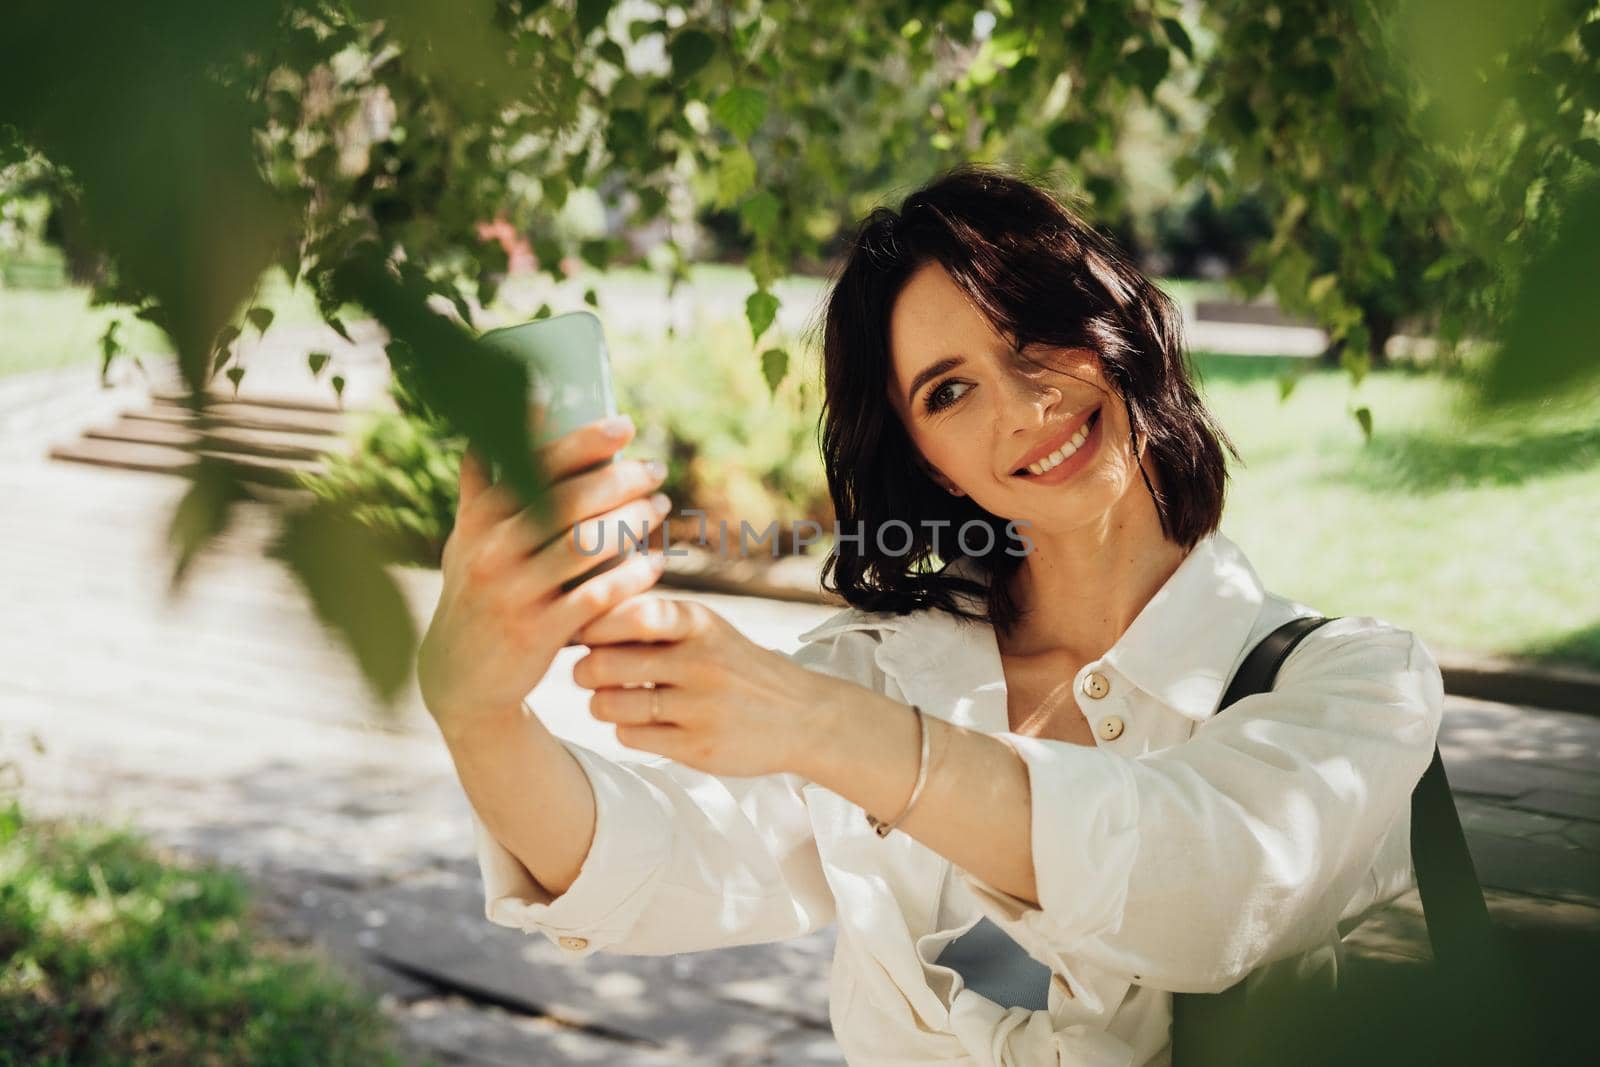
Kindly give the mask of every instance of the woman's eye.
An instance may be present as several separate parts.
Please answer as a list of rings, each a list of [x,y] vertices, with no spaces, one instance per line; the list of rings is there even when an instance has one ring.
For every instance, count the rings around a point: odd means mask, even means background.
[[[946,390],[959,386],[963,383],[948,381],[941,384],[926,394],[925,405],[927,411],[931,413],[941,410],[955,402],[960,397],[940,399],[947,396]]]

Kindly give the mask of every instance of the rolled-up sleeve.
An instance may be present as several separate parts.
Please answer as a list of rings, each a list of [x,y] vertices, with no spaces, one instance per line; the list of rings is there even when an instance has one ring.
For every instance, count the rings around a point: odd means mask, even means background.
[[[600,951],[637,955],[660,955],[788,939],[810,933],[833,921],[836,907],[823,871],[803,791],[805,779],[790,773],[743,777],[713,775],[661,757],[635,761],[612,761],[581,745],[561,739],[586,773],[596,798],[596,825],[589,851],[574,882],[555,899],[537,883],[528,870],[472,815],[489,921],[544,936],[574,958]],[[803,645],[789,657],[806,668],[870,684],[875,636],[847,630]]]
[[[967,884],[1003,918],[1029,928],[1056,953],[1081,958],[1146,985],[1178,992],[1219,992],[1266,963],[1306,950],[1326,939],[1350,901],[1362,892],[1390,830],[1409,813],[1409,796],[1431,760],[1442,714],[1443,690],[1438,664],[1417,637],[1373,618],[1349,617],[1329,622],[1306,638],[1283,665],[1274,691],[1249,696],[1201,724],[1186,742],[1131,758],[1102,749],[1012,734],[1002,735],[1028,766],[1032,810],[1031,841],[1039,900],[1037,906],[966,875]]]

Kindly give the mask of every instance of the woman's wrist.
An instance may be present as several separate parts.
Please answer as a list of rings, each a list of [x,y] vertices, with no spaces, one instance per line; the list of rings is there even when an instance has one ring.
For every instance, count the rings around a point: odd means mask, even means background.
[[[821,705],[813,736],[815,740],[796,761],[796,773],[810,781],[840,795],[863,799],[869,792],[882,802],[867,804],[870,811],[886,821],[903,811],[917,779],[921,754],[921,728],[936,731],[936,725],[925,721],[920,729],[916,710],[910,705],[851,683],[841,683]],[[903,765],[904,775],[884,775],[884,763],[891,758]],[[930,744],[938,742],[930,733]]]
[[[430,712],[447,746],[453,751],[497,743],[505,737],[507,730],[526,729],[530,722],[543,726],[537,717],[530,714],[523,702],[511,706],[501,705],[458,709],[445,712]]]

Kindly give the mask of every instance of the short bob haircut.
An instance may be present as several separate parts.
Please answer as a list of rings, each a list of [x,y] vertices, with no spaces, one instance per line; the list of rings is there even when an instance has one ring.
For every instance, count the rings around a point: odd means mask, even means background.
[[[1001,337],[1021,351],[1032,345],[1095,350],[1106,379],[1126,403],[1134,446],[1144,436],[1160,486],[1143,476],[1168,540],[1189,548],[1218,527],[1223,509],[1227,452],[1239,458],[1232,443],[1202,403],[1191,382],[1176,306],[1111,243],[1040,185],[996,165],[968,163],[952,168],[908,196],[898,212],[879,206],[863,220],[850,244],[825,308],[823,326],[821,452],[839,531],[860,540],[838,540],[823,570],[823,585],[860,610],[904,613],[931,606],[1009,631],[1021,618],[1008,580],[1021,564],[1017,537],[1006,529],[1007,521],[935,483],[886,396],[892,367],[889,330],[891,308],[908,279],[925,264],[938,261]],[[955,535],[967,522],[988,524],[992,551],[972,559],[986,586],[923,565],[934,555],[934,528],[937,524],[939,556],[946,564],[964,555]],[[885,523],[894,523],[884,540],[902,552],[884,552],[878,533]],[[964,596],[987,606],[982,614],[963,608]]]

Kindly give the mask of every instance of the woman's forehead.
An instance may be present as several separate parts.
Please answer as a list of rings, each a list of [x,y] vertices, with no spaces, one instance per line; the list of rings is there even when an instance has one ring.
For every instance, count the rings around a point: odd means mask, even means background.
[[[934,262],[919,269],[904,286],[891,311],[889,336],[894,373],[905,381],[922,366],[947,355],[962,354],[970,357],[1005,343],[970,298],[938,263]]]

